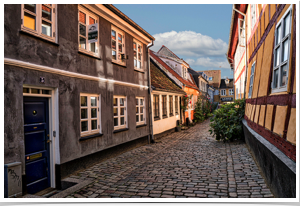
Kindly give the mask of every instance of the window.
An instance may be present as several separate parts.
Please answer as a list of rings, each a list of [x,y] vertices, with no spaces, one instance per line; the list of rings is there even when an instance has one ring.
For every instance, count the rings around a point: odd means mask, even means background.
[[[182,68],[182,75],[185,80],[187,77],[187,72],[185,67],[183,65]]]
[[[114,124],[114,128],[115,130],[118,129],[126,128],[126,119],[127,121],[126,112],[126,106],[127,108],[126,101],[126,97],[124,96],[114,96],[113,99],[113,106]]]
[[[175,113],[178,114],[178,96],[175,96]]]
[[[221,96],[226,96],[226,91],[227,90],[223,89],[221,91]]]
[[[242,19],[238,19],[239,33],[239,46],[245,47],[245,31],[244,20]]]
[[[229,89],[229,95],[234,95],[233,89]]]
[[[98,18],[94,15],[81,7],[79,7],[78,15],[78,19],[79,39],[79,51],[86,52],[93,55],[98,55],[98,42],[88,43],[90,42],[91,34],[96,35],[97,35],[98,38],[98,27],[97,20]]]
[[[23,4],[22,7],[22,30],[49,40],[54,41],[55,41],[55,22],[56,16],[55,11],[56,5],[54,4]]]
[[[91,94],[80,94],[80,98],[81,122],[81,136],[86,136],[92,134],[101,132],[100,131],[100,122],[99,99],[99,95]]]
[[[236,99],[239,99],[238,94],[238,88],[236,88]]]
[[[117,63],[125,65],[125,37],[124,32],[123,32],[115,27],[113,25],[112,28],[111,32],[112,44],[112,61]]]
[[[134,56],[134,68],[137,69],[141,70],[142,68],[142,52],[143,54],[142,50],[143,52],[142,44],[134,40],[133,44]]]
[[[146,123],[145,122],[144,109],[144,97],[136,97],[136,123],[137,125],[142,124]]]
[[[167,117],[167,96],[165,95],[163,96],[162,97],[162,105],[163,113],[163,117]]]
[[[256,12],[255,7],[256,5],[255,4],[251,4],[251,25],[252,31],[256,22]]]
[[[209,77],[208,80],[211,81],[213,80],[213,77]]]
[[[160,116],[159,113],[159,95],[153,95],[153,103],[154,117],[155,120],[160,118],[158,117]]]
[[[173,116],[173,96],[170,95],[169,98],[169,115],[172,116]]]
[[[251,70],[250,81],[248,94],[248,98],[251,98],[252,94],[252,91],[254,79],[255,65],[255,61],[252,65]]]
[[[291,24],[292,4],[291,6],[286,12],[276,26],[275,35],[274,61],[273,72],[272,89],[272,93],[286,91],[287,89],[288,74],[289,64],[290,47],[291,35]]]

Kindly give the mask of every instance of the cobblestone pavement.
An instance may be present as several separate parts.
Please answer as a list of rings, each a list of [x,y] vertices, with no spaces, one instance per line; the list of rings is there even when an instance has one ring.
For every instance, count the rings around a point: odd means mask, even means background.
[[[93,183],[83,188],[68,196],[68,198],[151,198],[263,198],[267,198],[274,197],[268,188],[255,163],[251,155],[243,142],[238,142],[226,143],[216,141],[209,133],[209,120],[206,121],[191,128],[180,132],[174,133],[162,138],[160,142],[140,147],[108,160],[93,166],[71,177],[76,178],[93,180]]]

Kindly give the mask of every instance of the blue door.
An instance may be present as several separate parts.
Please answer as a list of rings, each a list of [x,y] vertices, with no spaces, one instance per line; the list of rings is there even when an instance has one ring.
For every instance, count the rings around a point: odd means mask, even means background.
[[[48,98],[28,97],[24,97],[24,120],[25,154],[25,163],[26,179],[27,193],[33,194],[46,188],[50,187],[50,181],[49,146],[49,117]]]

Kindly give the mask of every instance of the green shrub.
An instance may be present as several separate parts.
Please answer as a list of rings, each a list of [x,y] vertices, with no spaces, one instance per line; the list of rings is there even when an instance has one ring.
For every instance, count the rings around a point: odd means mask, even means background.
[[[222,105],[221,108],[218,109],[214,111],[214,117],[210,120],[211,122],[210,127],[211,125],[210,134],[214,133],[213,134],[217,140],[227,141],[231,141],[235,139],[241,139],[244,137],[242,127],[242,120],[244,116],[245,108],[245,100],[237,100],[234,102],[235,103]]]
[[[208,118],[212,116],[211,111],[212,113],[212,106],[210,101],[206,98],[202,96],[199,96],[196,103],[195,102],[194,117],[194,121],[197,122],[201,122]]]
[[[212,111],[216,110],[218,105],[218,102],[214,102],[212,105]]]

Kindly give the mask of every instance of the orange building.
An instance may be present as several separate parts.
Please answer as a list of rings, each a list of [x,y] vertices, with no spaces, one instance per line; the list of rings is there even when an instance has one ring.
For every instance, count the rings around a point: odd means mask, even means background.
[[[178,84],[190,99],[187,109],[185,111],[181,111],[181,120],[184,124],[187,118],[192,122],[194,118],[194,114],[195,104],[200,93],[199,89],[193,79],[192,75],[188,71],[189,65],[185,61],[181,59],[166,47],[162,45],[162,47],[157,53],[152,51],[150,53],[150,57],[157,65],[161,65],[161,68],[164,68],[169,77]]]
[[[296,197],[296,57],[296,5],[284,4],[251,4],[247,5],[233,5],[232,25],[238,25],[238,27],[232,27],[228,57],[232,59],[231,63],[238,62],[243,62],[243,58],[246,59],[244,71],[246,75],[244,80],[245,86],[239,94],[245,94],[246,102],[245,116],[243,122],[244,128],[245,140],[254,157],[258,163],[274,196],[279,197]],[[244,56],[238,55],[234,55],[234,51],[243,36],[240,31],[245,31],[245,41]],[[235,70],[239,73],[243,72],[243,66],[238,65],[234,65]],[[239,24],[233,23],[239,21],[245,22]]]

